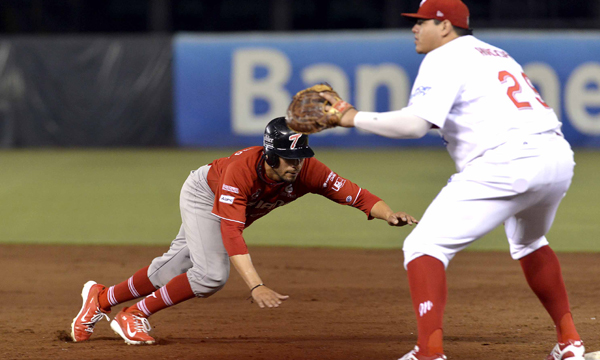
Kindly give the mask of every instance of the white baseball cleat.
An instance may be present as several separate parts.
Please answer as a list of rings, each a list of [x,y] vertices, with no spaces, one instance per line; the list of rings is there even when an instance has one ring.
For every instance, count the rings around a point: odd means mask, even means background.
[[[446,356],[442,354],[436,354],[432,356],[428,356],[420,355],[417,354],[419,350],[418,346],[415,346],[415,348],[409,352],[399,359],[397,360],[447,360]]]
[[[546,360],[585,360],[585,348],[582,341],[569,341],[566,343],[557,343],[551,352],[547,357]]]

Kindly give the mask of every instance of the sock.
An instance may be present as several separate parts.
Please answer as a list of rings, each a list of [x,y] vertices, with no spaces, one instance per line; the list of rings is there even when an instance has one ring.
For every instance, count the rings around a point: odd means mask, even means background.
[[[437,353],[443,354],[443,315],[446,303],[447,297],[446,275],[444,265],[441,261],[433,257],[425,255],[417,258],[408,263],[407,269],[409,284],[413,306],[417,318],[418,334],[417,346],[419,347],[419,354],[427,356],[431,356]]]
[[[128,279],[116,285],[104,289],[99,295],[99,303],[101,308],[106,311],[109,311],[111,307],[121,303],[147,295],[156,290],[154,286],[150,281],[147,274],[149,266],[146,266],[138,271]]]
[[[558,342],[564,343],[570,340],[578,341],[580,338],[575,328],[570,309],[567,293],[561,272],[561,268],[557,256],[549,246],[545,246],[520,259],[521,266],[530,287],[537,296],[549,314],[556,325]]]
[[[192,290],[186,272],[173,278],[164,286],[130,308],[132,310],[136,309],[142,312],[147,317],[163,309],[177,304],[184,301],[196,297]]]

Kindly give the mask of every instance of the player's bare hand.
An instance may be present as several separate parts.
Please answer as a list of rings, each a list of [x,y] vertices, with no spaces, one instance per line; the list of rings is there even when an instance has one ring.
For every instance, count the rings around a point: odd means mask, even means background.
[[[344,113],[340,120],[339,124],[335,124],[343,127],[354,127],[354,118],[357,112],[356,108],[351,108]],[[337,100],[332,94],[322,92],[318,94],[327,100],[331,104],[335,104]],[[331,108],[330,104],[325,107],[325,111],[329,111]]]
[[[260,286],[252,291],[252,297],[254,301],[261,308],[274,308],[278,307],[284,301],[290,297],[287,295],[282,295],[276,292],[265,286]]]
[[[397,227],[408,225],[413,225],[418,223],[418,220],[412,216],[404,212],[397,212],[388,216],[387,221],[390,226],[399,226]]]

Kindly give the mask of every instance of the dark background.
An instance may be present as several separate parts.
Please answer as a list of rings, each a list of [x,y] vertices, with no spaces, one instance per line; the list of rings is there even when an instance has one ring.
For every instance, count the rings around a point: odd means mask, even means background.
[[[407,29],[412,26],[412,21],[402,18],[401,12],[417,12],[421,0],[0,0],[0,148],[33,147],[82,147],[175,146],[173,108],[172,43],[173,35],[180,32],[211,33],[260,31],[269,32],[317,31]],[[475,29],[520,29],[531,30],[600,29],[600,0],[464,0],[471,10],[471,26]]]
[[[170,33],[182,31],[201,32],[273,31],[363,29],[389,29],[410,27],[411,23],[400,16],[400,12],[415,12],[418,8],[420,0],[2,0],[0,7],[0,34],[91,33],[138,33],[153,32]],[[600,0],[465,0],[471,11],[471,23],[473,28],[574,29],[600,29]]]

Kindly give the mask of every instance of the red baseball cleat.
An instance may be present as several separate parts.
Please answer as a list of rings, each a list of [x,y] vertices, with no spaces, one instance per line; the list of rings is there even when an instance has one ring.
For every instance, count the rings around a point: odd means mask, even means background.
[[[103,318],[109,320],[107,315],[110,311],[106,312],[101,309],[99,305],[98,294],[106,287],[93,281],[88,281],[84,286],[81,295],[83,299],[83,303],[80,311],[76,317],[73,320],[71,328],[71,336],[74,342],[79,342],[87,340],[91,337],[95,325]]]
[[[573,341],[571,340],[566,343],[558,343],[547,357],[546,360],[584,360],[585,349],[582,341]]]
[[[155,339],[148,335],[148,333],[151,329],[149,322],[142,312],[138,310],[127,311],[131,308],[124,308],[117,314],[110,324],[110,325],[114,332],[121,336],[128,345],[155,344]]]
[[[436,354],[432,356],[426,356],[418,354],[419,349],[417,345],[415,348],[405,355],[399,359],[397,360],[446,360],[447,358],[445,355],[441,354]]]

